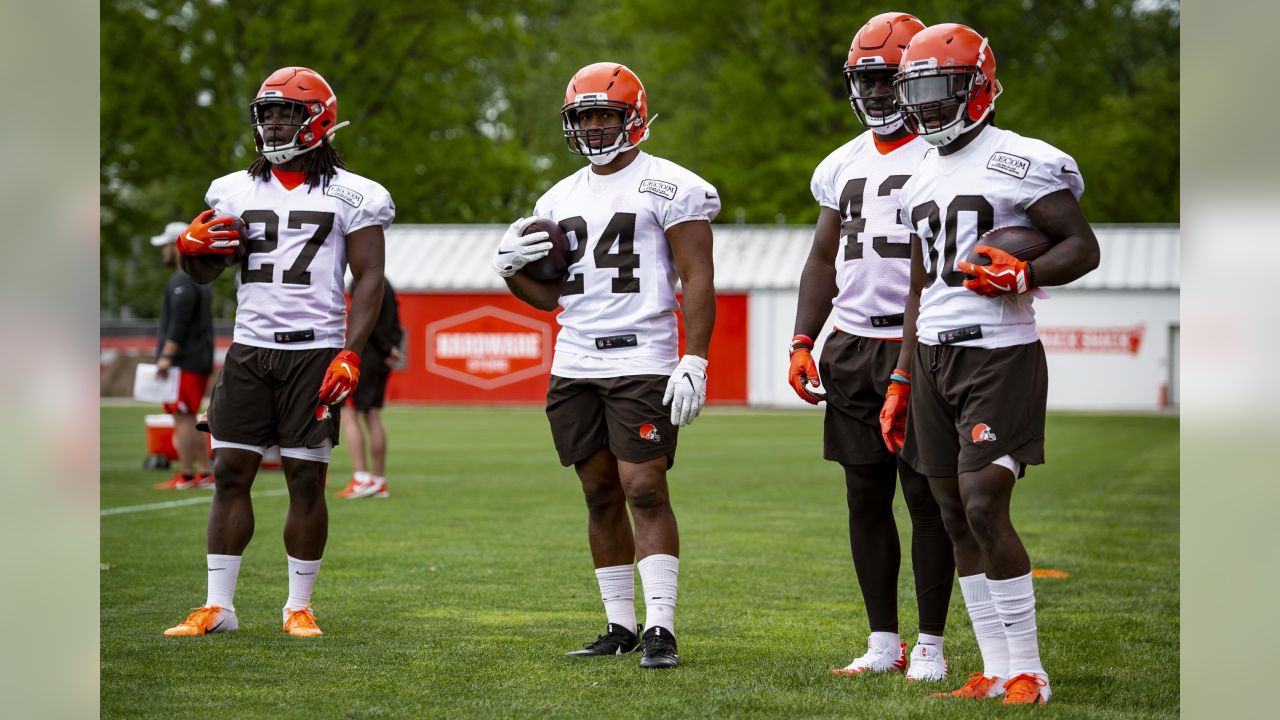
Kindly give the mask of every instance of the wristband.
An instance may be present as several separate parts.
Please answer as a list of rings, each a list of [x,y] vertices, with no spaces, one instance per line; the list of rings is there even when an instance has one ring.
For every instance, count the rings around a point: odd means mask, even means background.
[[[890,383],[894,382],[903,383],[909,385],[911,384],[911,380],[910,373],[904,370],[899,369],[895,369],[890,376]]]
[[[1028,282],[1028,289],[1037,287],[1035,268],[1031,261],[1027,261],[1026,266],[1027,266]]]
[[[814,347],[814,342],[812,338],[802,334],[797,334],[792,339],[789,348],[789,354],[794,352],[798,349],[812,350]]]

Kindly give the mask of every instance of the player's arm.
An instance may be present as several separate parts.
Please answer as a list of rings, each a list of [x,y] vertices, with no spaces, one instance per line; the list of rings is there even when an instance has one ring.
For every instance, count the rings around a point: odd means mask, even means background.
[[[821,330],[831,310],[832,301],[837,293],[835,260],[839,249],[841,219],[839,213],[832,208],[821,207],[812,245],[802,272],[793,337],[790,346],[790,365],[787,380],[799,397],[809,403],[816,404],[825,398],[825,394],[813,392],[810,388],[820,384],[817,368],[812,357],[814,339]]]
[[[667,228],[665,233],[682,286],[682,302],[685,325],[685,352],[668,381],[662,403],[671,407],[670,419],[673,425],[684,427],[698,416],[705,402],[709,346],[716,315],[713,262],[713,240],[709,220],[689,220]]]
[[[514,296],[533,307],[540,310],[549,311],[555,310],[559,303],[559,299],[563,286],[563,281],[556,283],[541,282],[524,273],[517,273],[505,279],[507,286]]]
[[[339,404],[356,388],[360,372],[360,356],[381,312],[384,280],[385,239],[382,226],[376,224],[354,231],[346,236],[348,263],[353,276],[353,281],[345,344],[342,351],[331,361],[318,392],[320,402],[326,404]]]
[[[384,282],[385,238],[382,226],[375,224],[355,231],[346,236],[348,261],[353,277],[351,306],[344,348],[358,354],[362,352],[379,316],[382,306]]]
[[[1050,238],[1054,243],[1053,247],[1032,262],[1034,286],[1055,286],[1068,284],[1098,267],[1100,260],[1100,250],[1098,241],[1075,195],[1068,188],[1048,194],[1034,203],[1028,210],[1029,218],[1034,226]]]
[[[694,220],[676,224],[665,231],[682,287],[682,303],[686,332],[685,354],[707,358],[716,315],[713,260],[713,240],[710,222],[703,220]]]
[[[882,437],[889,452],[897,452],[905,441],[906,421],[911,389],[912,360],[917,346],[917,326],[921,294],[926,280],[923,258],[923,244],[918,236],[912,233],[910,285],[904,316],[902,345],[897,364],[891,375],[884,403],[879,417]]]

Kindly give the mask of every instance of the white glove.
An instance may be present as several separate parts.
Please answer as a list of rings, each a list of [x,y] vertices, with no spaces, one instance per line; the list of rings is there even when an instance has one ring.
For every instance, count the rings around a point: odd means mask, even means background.
[[[546,231],[522,235],[523,231],[531,224],[536,221],[537,217],[519,218],[508,228],[501,241],[492,264],[496,272],[504,278],[509,278],[529,263],[542,259],[548,255],[553,246]]]
[[[685,354],[669,379],[663,398],[663,405],[671,404],[671,424],[681,427],[689,425],[699,414],[706,400],[707,359],[694,355]]]

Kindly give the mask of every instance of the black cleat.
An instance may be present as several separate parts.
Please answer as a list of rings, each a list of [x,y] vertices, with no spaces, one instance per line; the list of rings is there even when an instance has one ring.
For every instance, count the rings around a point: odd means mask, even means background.
[[[674,668],[678,665],[677,644],[674,635],[660,627],[654,627],[643,633],[643,654],[640,664],[641,668],[654,669]]]
[[[638,636],[624,627],[609,623],[605,635],[598,636],[596,640],[586,645],[582,649],[566,653],[566,657],[588,657],[621,655],[631,653],[639,647],[640,643]]]

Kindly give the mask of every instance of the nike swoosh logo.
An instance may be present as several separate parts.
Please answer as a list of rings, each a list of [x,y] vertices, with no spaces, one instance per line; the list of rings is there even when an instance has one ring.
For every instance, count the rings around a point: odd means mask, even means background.
[[[517,251],[498,251],[498,255],[500,256],[504,255],[513,254]]]
[[[1066,165],[1064,164],[1061,169],[1061,172],[1069,174],[1079,174],[1078,172],[1068,169]]]
[[[227,569],[225,568],[208,568],[208,571],[212,572],[213,571],[219,571]]]
[[[1005,627],[1009,627],[1012,626],[1013,623],[1003,623]]]
[[[218,621],[218,624],[210,628],[207,632],[214,632],[225,623],[225,619]]]
[[[684,378],[689,382],[691,389],[696,391],[696,387],[689,373],[684,373]]]
[[[309,575],[314,575],[317,573],[315,572],[304,573],[299,571],[295,571],[295,574],[304,576]]]

